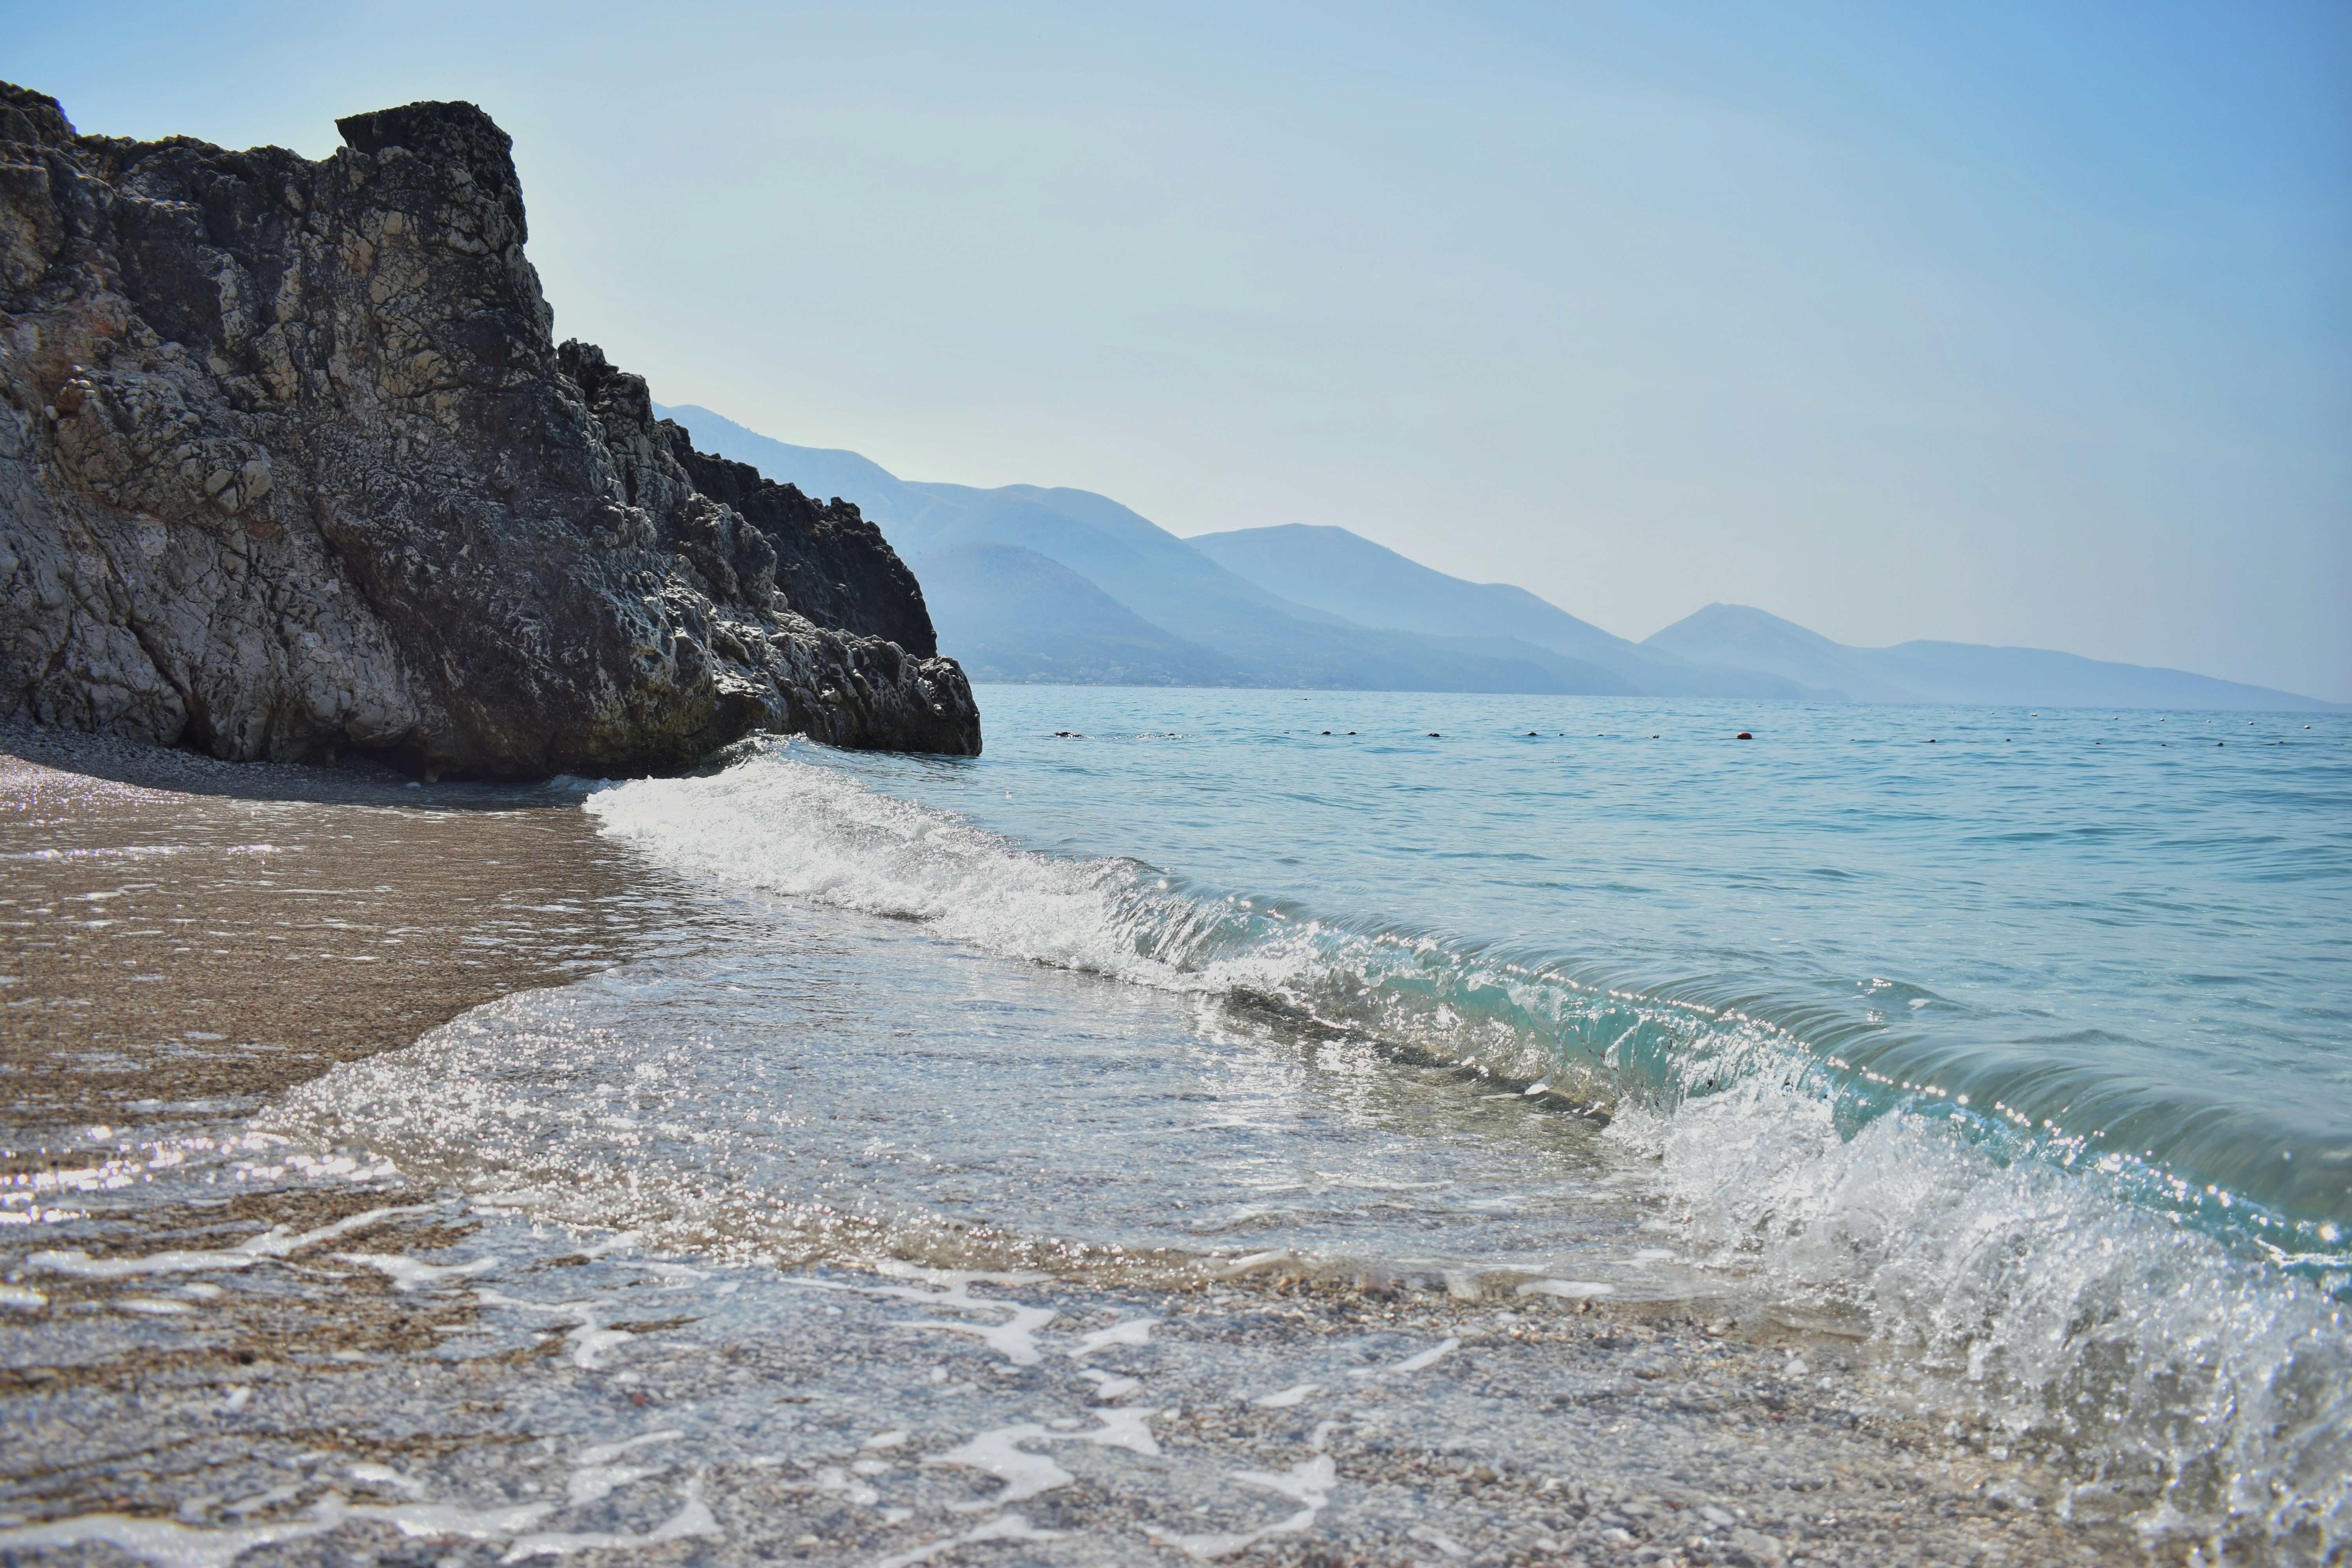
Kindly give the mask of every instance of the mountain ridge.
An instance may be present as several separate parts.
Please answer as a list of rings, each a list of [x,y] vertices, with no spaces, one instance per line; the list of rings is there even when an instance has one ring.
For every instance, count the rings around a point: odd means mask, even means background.
[[[1843,690],[1855,700],[2066,707],[2148,707],[2281,711],[2345,711],[2348,705],[2177,669],[2094,659],[2055,650],[1921,639],[1874,649],[1843,645],[1757,607],[1717,602],[1654,634],[1644,644],[1710,660],[1740,659],[1801,681]]]
[[[1493,691],[1550,694],[1623,694],[1634,689],[1620,675],[1594,662],[1531,643],[1480,637],[1452,646],[1355,622],[1291,599],[1227,569],[1113,499],[1073,488],[1014,485],[988,489],[903,479],[854,452],[793,446],[761,435],[698,405],[657,408],[706,446],[862,508],[905,556],[930,560],[925,593],[948,647],[973,639],[991,649],[992,668],[1049,668],[1082,683],[1120,683],[1138,649],[1133,637],[1106,633],[1090,654],[1054,625],[1036,624],[1021,633],[1013,618],[989,611],[968,587],[939,573],[985,569],[1004,584],[1015,570],[1012,558],[955,552],[958,545],[1014,546],[1068,569],[1160,631],[1232,667],[1232,684],[1312,689]],[[1069,603],[1066,585],[1028,563],[1018,574]],[[1777,677],[1750,676],[1753,695],[1793,692]],[[1029,640],[1018,650],[1009,641],[1017,632]]]
[[[1715,604],[1638,642],[1617,637],[1517,585],[1455,579],[1334,524],[1289,524],[1178,537],[1108,497],[1071,488],[1015,485],[987,489],[903,479],[848,449],[792,447],[698,405],[656,406],[711,448],[865,509],[920,574],[945,648],[985,647],[984,678],[1159,684],[1187,669],[1186,683],[1351,689],[1445,689],[1864,702],[1969,702],[2337,711],[2348,706],[2220,679],[2042,650],[1917,640],[1882,649],[1855,649],[1761,610]],[[1098,632],[1094,647],[1018,605],[991,601],[967,573],[983,573],[1004,594],[1017,579]],[[1119,619],[1046,566],[1056,567],[1147,629]]]

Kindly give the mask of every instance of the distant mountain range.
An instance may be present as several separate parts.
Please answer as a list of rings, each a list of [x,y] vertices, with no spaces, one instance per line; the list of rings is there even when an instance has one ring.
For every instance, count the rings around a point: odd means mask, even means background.
[[[1770,671],[1850,700],[1875,702],[2279,710],[2341,710],[2348,706],[2173,669],[2100,661],[2058,651],[1921,640],[1873,650],[1842,645],[1758,608],[1717,603],[1654,635],[1645,644],[1690,657]]]
[[[1431,570],[1339,527],[1292,525],[1180,538],[1093,491],[1019,485],[989,489],[901,479],[854,451],[797,447],[758,434],[702,407],[655,407],[687,427],[699,448],[748,463],[818,497],[849,500],[878,524],[920,580],[941,644],[977,680],[1743,698],[1773,700],[2318,710],[2343,706],[2183,672],[2104,662],[2055,652],[1928,641],[1874,650],[1845,647],[1758,609],[1716,604],[1639,643],[1615,637],[1514,585],[1474,584]]]

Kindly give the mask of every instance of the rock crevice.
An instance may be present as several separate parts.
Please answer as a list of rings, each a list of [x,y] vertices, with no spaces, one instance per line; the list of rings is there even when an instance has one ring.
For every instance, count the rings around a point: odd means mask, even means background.
[[[694,451],[688,431],[653,416],[646,385],[586,343],[554,342],[552,317],[525,252],[525,213],[505,133],[471,104],[426,102],[339,121],[346,147],[317,163],[278,148],[234,153],[185,138],[146,143],[77,135],[52,99],[0,86],[0,715],[199,748],[223,759],[301,762],[372,752],[425,773],[517,777],[674,768],[757,729],[803,732],[835,744],[977,754],[979,717],[962,671],[940,656],[919,584],[877,530],[845,502],[821,503],[747,467]]]

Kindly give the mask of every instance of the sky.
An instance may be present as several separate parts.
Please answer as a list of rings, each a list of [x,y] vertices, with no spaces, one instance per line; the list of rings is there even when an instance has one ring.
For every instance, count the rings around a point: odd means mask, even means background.
[[[1614,632],[1639,638],[1714,600],[1756,605],[1853,645],[1927,637],[2053,647],[2352,700],[2352,8],[2336,0],[1843,4],[1049,5],[41,5],[0,1],[0,76],[57,96],[83,132],[334,151],[334,116],[426,98],[477,101],[513,135],[537,265],[562,335],[595,341],[668,404],[700,404],[787,443],[854,448],[908,479],[1071,485],[1105,492],[1181,535],[1291,522],[1339,524],[1456,576],[1517,583]]]

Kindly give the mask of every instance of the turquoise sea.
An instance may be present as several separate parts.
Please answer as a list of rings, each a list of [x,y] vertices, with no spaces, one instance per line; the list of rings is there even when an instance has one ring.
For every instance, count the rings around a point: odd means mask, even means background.
[[[558,1216],[634,1227],[661,1244],[781,1258],[1013,1259],[1149,1275],[1270,1267],[1382,1275],[1427,1289],[1704,1300],[1731,1317],[1864,1346],[1889,1405],[2073,1469],[2153,1483],[2185,1517],[2226,1510],[2344,1535],[2352,1433],[2352,719],[2177,712],[1844,707],[1412,694],[1001,687],[982,689],[988,751],[974,761],[839,752],[796,740],[753,742],[695,776],[585,788],[584,806],[690,910],[660,957],[477,1011],[420,1045],[322,1079],[299,1113],[362,1120],[406,1169],[539,1193]]]

